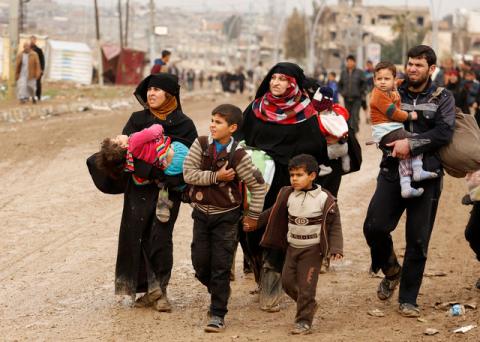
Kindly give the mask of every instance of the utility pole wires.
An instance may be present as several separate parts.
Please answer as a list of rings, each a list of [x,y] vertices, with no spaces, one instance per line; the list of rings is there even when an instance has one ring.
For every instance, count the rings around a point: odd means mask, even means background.
[[[103,76],[103,59],[101,46],[100,37],[99,20],[99,16],[97,0],[94,0],[95,15],[96,35],[96,40],[98,55],[99,60],[98,67],[98,75],[99,85],[102,86],[104,85]]]
[[[19,18],[20,0],[10,0],[9,25],[10,51],[10,63],[8,85],[8,98],[13,99],[15,95],[14,87],[15,85],[15,81],[16,57],[18,49],[19,37]]]

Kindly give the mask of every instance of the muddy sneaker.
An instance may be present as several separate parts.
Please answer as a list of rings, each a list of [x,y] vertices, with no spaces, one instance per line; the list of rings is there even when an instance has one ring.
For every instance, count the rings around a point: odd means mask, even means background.
[[[295,323],[294,330],[291,330],[291,334],[296,335],[303,335],[310,334],[311,332],[311,325],[306,322],[303,322],[302,321]]]
[[[135,300],[134,307],[139,308],[143,308],[152,306],[162,295],[162,290],[157,288],[151,292],[147,293]]]
[[[165,293],[156,301],[155,305],[155,309],[160,312],[170,312],[172,311],[172,307],[171,304],[168,299],[166,293]]]
[[[397,273],[399,274],[392,279],[388,279],[385,277],[383,278],[378,287],[377,292],[377,297],[381,300],[386,300],[392,296],[395,290],[399,283],[400,279],[400,272]]]
[[[405,317],[413,318],[421,316],[420,315],[420,311],[418,307],[412,304],[408,303],[401,303],[398,310],[401,315]]]
[[[222,317],[216,316],[211,316],[209,323],[207,325],[204,330],[205,332],[216,333],[223,332],[225,329],[225,325],[224,320]]]

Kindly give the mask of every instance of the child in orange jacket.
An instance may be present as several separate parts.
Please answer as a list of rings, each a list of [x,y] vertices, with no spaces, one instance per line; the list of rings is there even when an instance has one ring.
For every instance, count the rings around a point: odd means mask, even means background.
[[[396,68],[391,62],[381,62],[376,65],[374,73],[374,88],[372,92],[370,104],[372,130],[373,140],[380,145],[382,149],[388,148],[388,145],[394,141],[410,137],[413,135],[404,129],[404,122],[418,119],[416,111],[408,112],[400,110],[400,96],[395,87]],[[399,160],[399,168],[401,191],[401,196],[405,198],[420,197],[423,193],[423,188],[414,189],[411,185],[412,180],[417,182],[438,177],[438,173],[425,171],[423,168],[422,154],[408,159]]]

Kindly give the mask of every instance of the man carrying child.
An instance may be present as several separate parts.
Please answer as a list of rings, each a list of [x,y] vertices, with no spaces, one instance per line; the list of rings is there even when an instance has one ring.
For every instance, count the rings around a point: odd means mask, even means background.
[[[442,187],[442,165],[437,153],[439,148],[449,143],[452,138],[455,124],[455,104],[452,94],[447,90],[438,88],[432,83],[431,76],[436,68],[436,54],[429,46],[419,45],[409,50],[406,68],[406,79],[398,89],[401,99],[401,109],[410,113],[415,111],[418,115],[417,120],[405,121],[404,129],[417,135],[396,140],[388,145],[392,147],[391,156],[384,153],[380,166],[376,189],[369,206],[363,229],[366,240],[371,250],[372,271],[376,273],[381,269],[385,276],[379,285],[377,291],[378,299],[385,300],[391,297],[396,287],[400,284],[399,299],[399,313],[406,317],[418,317],[420,313],[417,301],[427,257],[428,246],[432,231]],[[399,159],[406,159],[420,155],[423,154],[423,170],[438,173],[438,177],[418,182],[424,190],[420,197],[402,198],[398,171]],[[391,233],[396,227],[405,209],[406,211],[406,246],[403,265],[400,264],[394,251]]]

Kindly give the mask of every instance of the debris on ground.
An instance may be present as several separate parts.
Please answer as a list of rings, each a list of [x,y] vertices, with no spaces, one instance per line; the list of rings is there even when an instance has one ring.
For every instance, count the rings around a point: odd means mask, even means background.
[[[466,303],[464,304],[465,308],[472,309],[472,310],[476,310],[477,306],[478,305],[474,302],[470,302],[472,303]]]
[[[448,314],[451,316],[461,316],[465,314],[465,306],[461,304],[455,304],[449,309]]]
[[[372,309],[374,310],[370,310],[366,313],[368,313],[368,315],[375,317],[383,317],[385,316],[384,312],[378,309]]]
[[[424,273],[424,277],[442,277],[447,276],[447,273],[441,271],[438,271],[434,272],[428,272]]]
[[[454,330],[453,329],[453,333],[465,333],[477,327],[477,325],[471,324],[473,325],[469,325],[458,328]]]
[[[424,333],[426,335],[430,335],[428,336],[434,335],[439,333],[439,330],[437,329],[431,328],[427,328]]]

